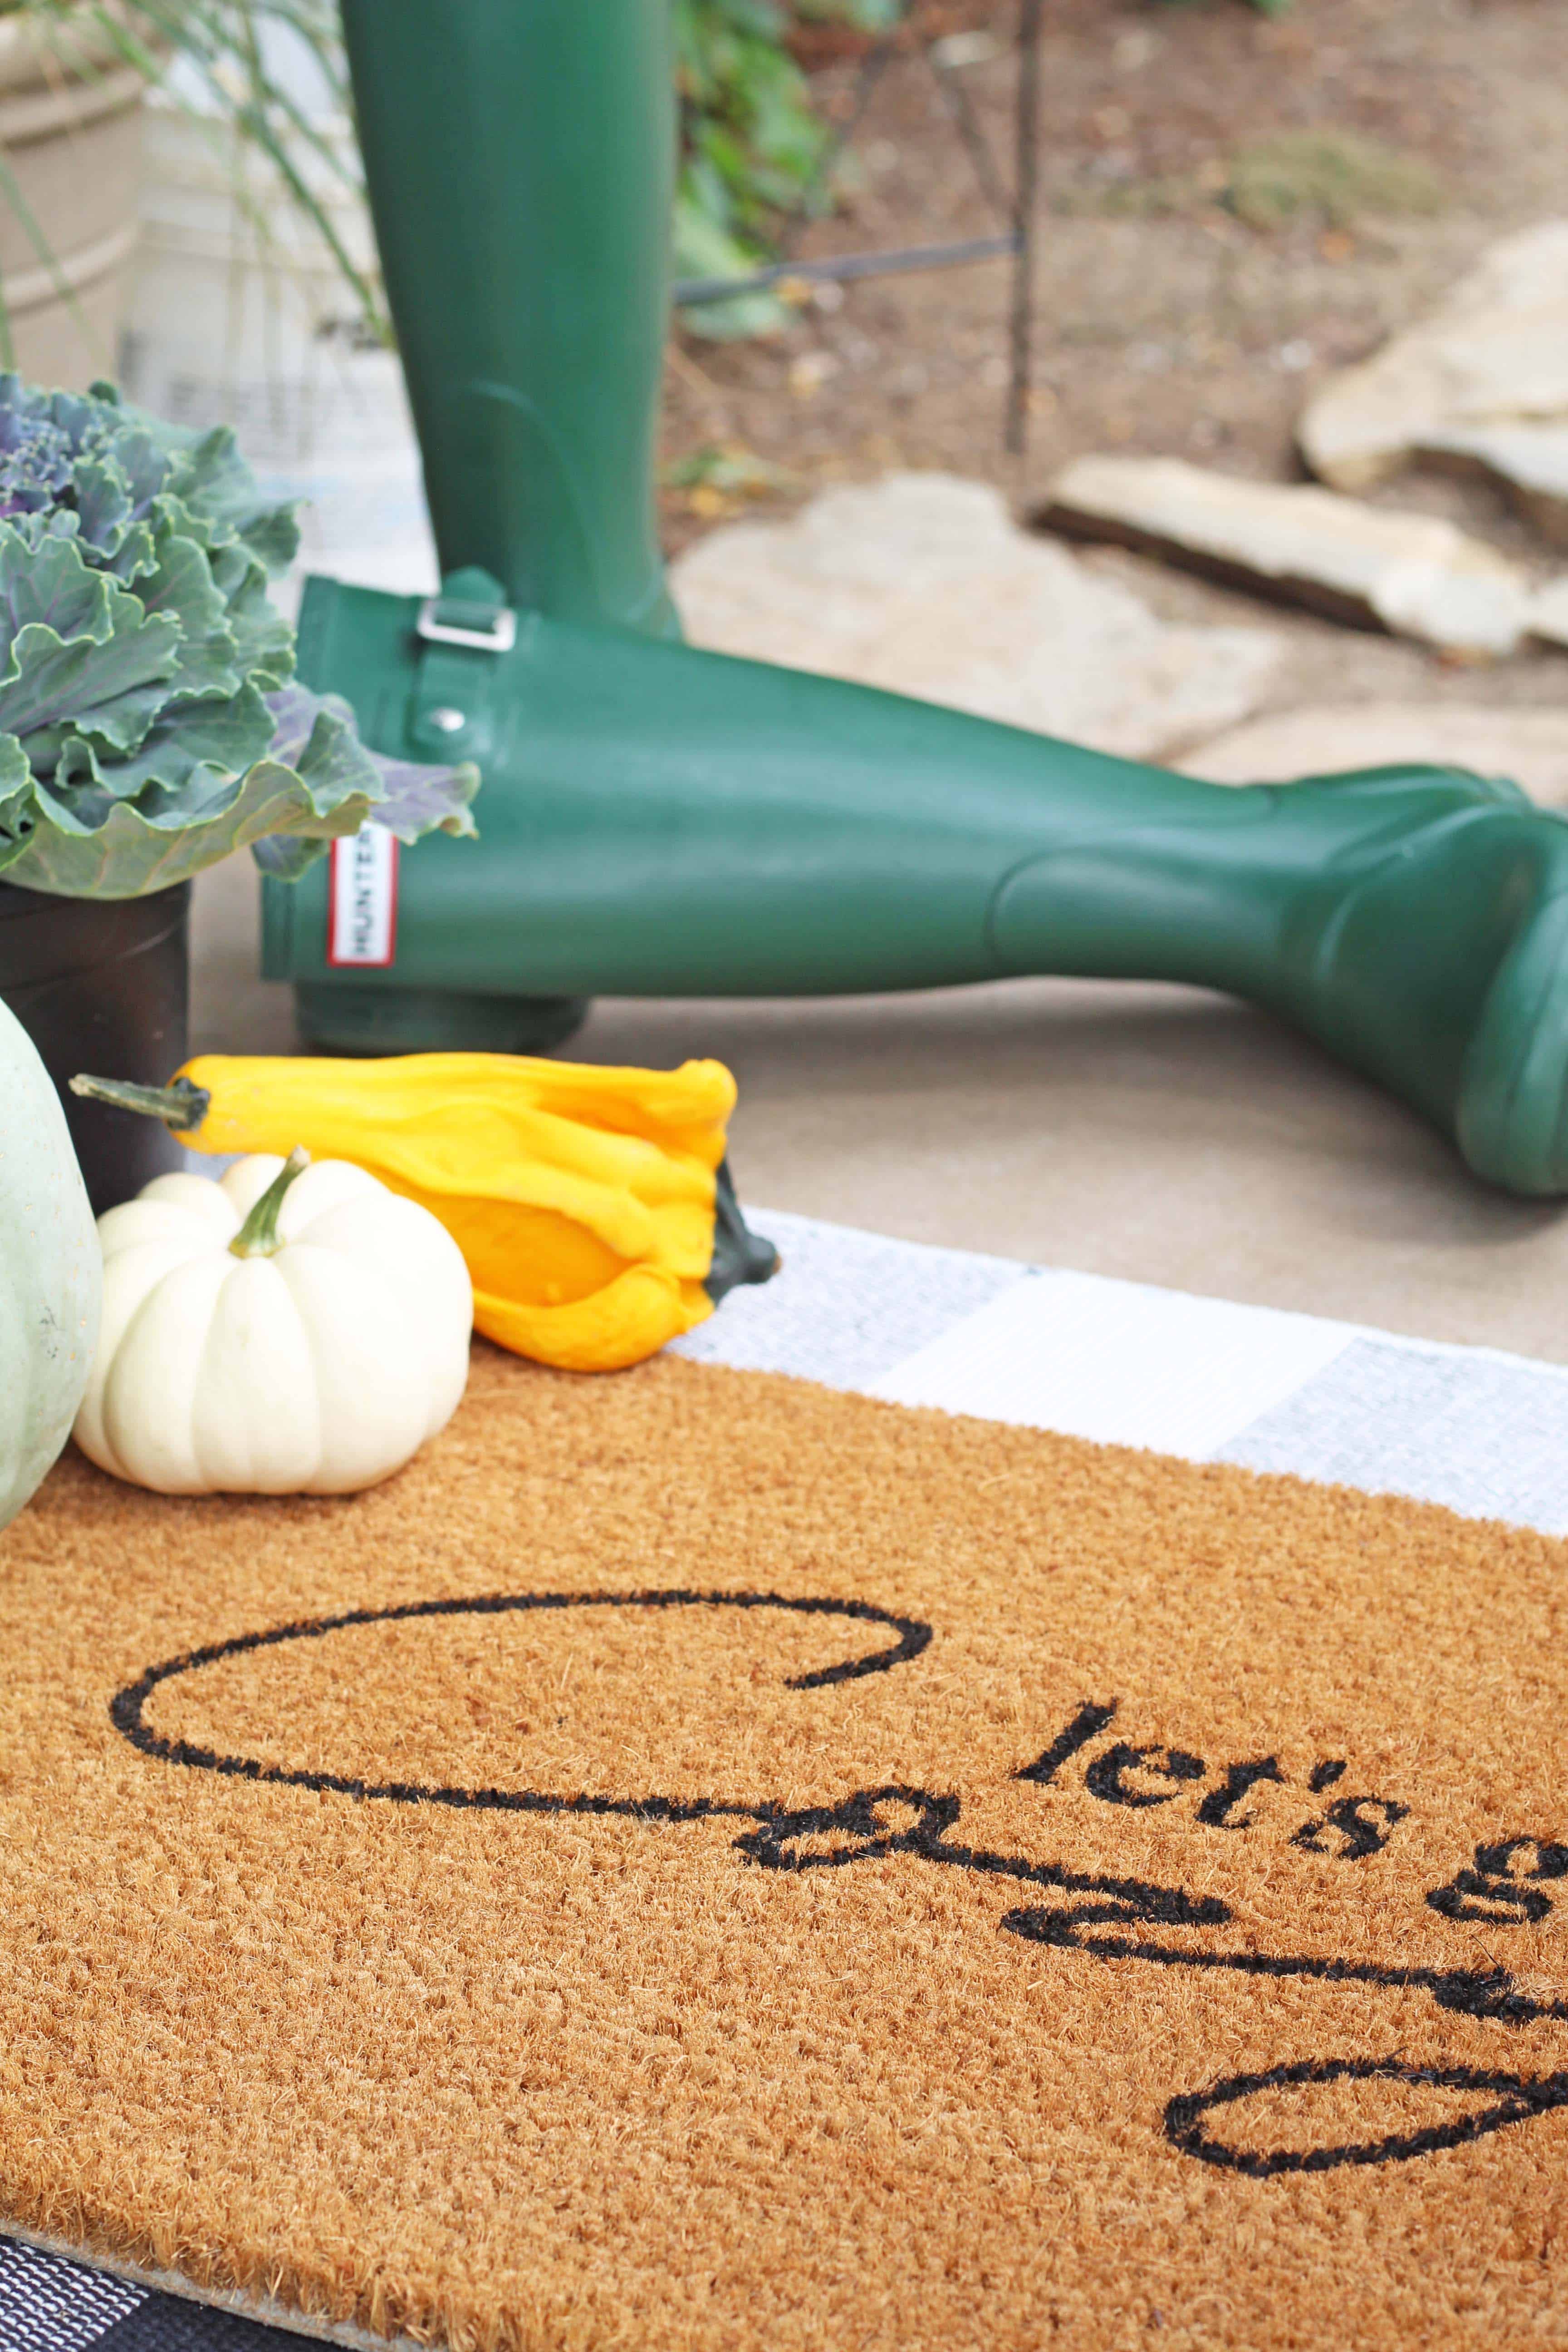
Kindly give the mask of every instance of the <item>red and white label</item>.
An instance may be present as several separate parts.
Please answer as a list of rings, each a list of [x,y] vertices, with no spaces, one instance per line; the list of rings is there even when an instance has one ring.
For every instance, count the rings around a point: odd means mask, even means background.
[[[368,823],[353,836],[337,839],[331,844],[327,954],[328,965],[336,968],[387,968],[395,962],[396,943],[399,843],[395,835],[383,826]]]

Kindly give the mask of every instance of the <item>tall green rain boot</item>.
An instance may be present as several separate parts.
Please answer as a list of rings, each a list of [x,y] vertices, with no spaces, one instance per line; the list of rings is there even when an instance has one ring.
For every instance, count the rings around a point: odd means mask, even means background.
[[[672,636],[652,529],[651,451],[661,341],[672,129],[663,0],[349,0],[344,11],[375,215],[418,428],[446,586],[429,603],[312,581],[301,620],[301,674],[355,700],[368,739],[388,753],[475,757],[484,772],[478,845],[436,837],[359,870],[342,850],[295,887],[267,885],[267,971],[296,981],[306,1035],[336,1051],[545,1045],[587,996],[849,993],[1049,973],[1171,979],[1232,992],[1300,1026],[1440,1127],[1479,1176],[1525,1194],[1568,1192],[1568,822],[1533,808],[1514,786],[1452,772],[1403,767],[1282,786],[1215,787],[892,696],[686,648]]]

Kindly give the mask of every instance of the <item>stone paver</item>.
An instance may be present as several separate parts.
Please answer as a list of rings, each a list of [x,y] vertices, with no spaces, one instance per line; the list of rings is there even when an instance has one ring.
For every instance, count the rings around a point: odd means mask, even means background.
[[[789,522],[738,522],[713,531],[675,564],[671,582],[690,640],[708,648],[846,677],[1136,758],[1165,755],[1239,719],[1260,702],[1278,659],[1278,638],[1268,629],[1178,626],[1158,621],[1127,588],[1092,574],[1072,554],[1017,528],[994,488],[942,475],[903,475],[823,494]]]
[[[1407,761],[1459,768],[1488,775],[1510,777],[1542,803],[1568,807],[1568,711],[1376,702],[1310,706],[1250,720],[1184,757],[1184,772],[1218,782],[1276,782]]]
[[[1178,460],[1095,457],[1074,461],[1057,477],[1037,519],[1044,528],[1155,553],[1240,585],[1365,625],[1373,625],[1473,658],[1501,656],[1515,649],[1526,626],[1530,592],[1524,574],[1500,554],[1438,517],[1384,510],[1321,488],[1244,481]]]
[[[1364,492],[1413,460],[1427,458],[1485,471],[1509,489],[1525,514],[1559,544],[1568,544],[1568,222],[1553,221],[1500,241],[1428,317],[1393,337],[1370,360],[1335,374],[1308,403],[1298,431],[1302,454],[1318,477],[1342,491]]]

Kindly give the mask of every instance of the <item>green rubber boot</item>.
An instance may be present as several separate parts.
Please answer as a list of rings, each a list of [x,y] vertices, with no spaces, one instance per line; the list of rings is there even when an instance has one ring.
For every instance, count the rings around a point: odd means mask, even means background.
[[[544,1045],[589,994],[727,995],[877,992],[1047,972],[1169,979],[1229,991],[1292,1021],[1438,1125],[1480,1176],[1521,1193],[1568,1192],[1568,822],[1531,808],[1513,786],[1437,770],[1395,769],[1278,787],[1218,788],[868,689],[694,651],[671,637],[651,523],[651,452],[663,311],[671,122],[665,0],[346,0],[345,13],[371,186],[445,567],[461,573],[437,605],[314,580],[300,616],[301,677],[355,701],[367,739],[388,754],[475,757],[484,772],[478,845],[434,836],[384,868],[376,969],[333,949],[334,866],[265,890],[267,972],[296,982],[306,1034],[338,1052]]]
[[[1163,827],[1089,845],[1016,874],[1000,894],[995,917],[998,952],[1007,970],[1154,975],[1218,987],[1279,1013],[1407,1102],[1451,1138],[1475,1173],[1515,1193],[1552,1196],[1568,1192],[1568,821],[1535,808],[1513,783],[1418,768],[1393,767],[1245,792],[1266,814],[1257,828],[1205,839]]]
[[[500,580],[511,605],[560,618],[678,635],[656,530],[655,466],[664,346],[668,328],[668,246],[676,156],[669,0],[343,0],[342,20],[378,247],[423,457],[426,499],[443,572],[479,565]]]
[[[668,325],[668,232],[676,162],[669,0],[343,0],[342,19],[378,246],[423,457],[426,497],[444,573],[479,564],[501,582],[513,607],[663,635],[679,635],[658,541],[655,491],[658,399]],[[547,1054],[582,1024],[585,997],[528,997],[495,988],[450,1001],[431,988],[367,992],[350,980],[298,992],[299,1028],[320,1052],[380,1055],[463,1040],[483,1049]]]

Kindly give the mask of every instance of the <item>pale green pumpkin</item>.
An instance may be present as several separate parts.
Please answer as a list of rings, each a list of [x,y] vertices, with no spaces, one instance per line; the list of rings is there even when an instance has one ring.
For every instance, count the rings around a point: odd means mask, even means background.
[[[87,1381],[98,1333],[102,1266],[95,1225],[59,1101],[33,1045],[8,1009],[0,1002],[0,1528],[23,1508],[66,1443]]]

